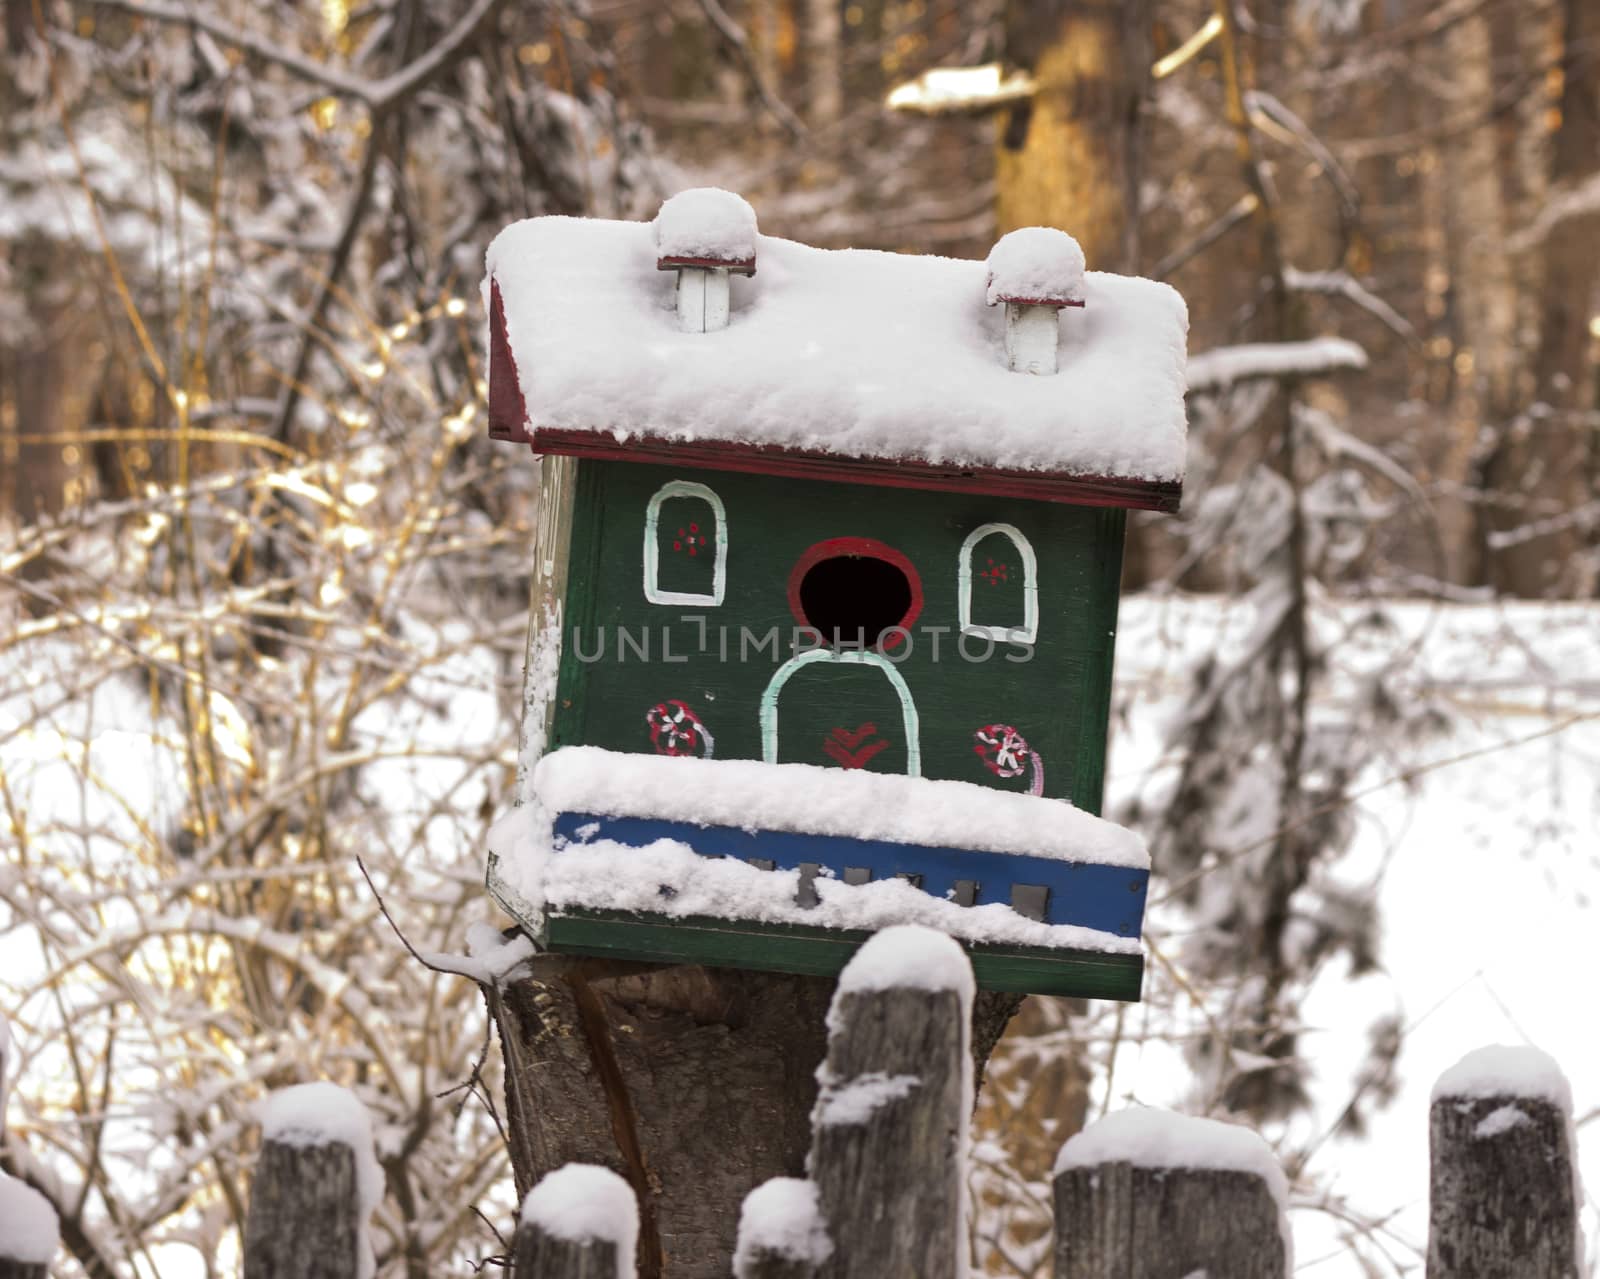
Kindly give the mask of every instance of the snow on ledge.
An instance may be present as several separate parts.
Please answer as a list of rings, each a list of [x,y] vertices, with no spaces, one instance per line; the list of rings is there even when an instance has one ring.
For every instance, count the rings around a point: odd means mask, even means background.
[[[737,194],[719,188],[705,187],[685,190],[671,197],[662,204],[653,225],[658,256],[663,259],[681,258],[733,263],[751,262],[756,257],[757,219],[753,207]]]
[[[1440,1076],[1433,1087],[1431,1100],[1497,1097],[1535,1098],[1548,1101],[1570,1117],[1572,1110],[1572,1097],[1569,1081],[1553,1057],[1536,1047],[1493,1045],[1471,1051]]]
[[[1140,940],[1077,925],[1054,925],[1025,918],[1003,903],[961,906],[896,879],[851,886],[826,875],[813,881],[819,904],[806,908],[796,903],[799,870],[762,870],[733,859],[702,856],[685,843],[665,838],[640,848],[600,839],[556,849],[550,817],[535,803],[512,809],[491,828],[488,841],[500,881],[534,914],[579,907],[647,913],[677,918],[700,916],[872,932],[899,924],[918,923],[964,941],[1126,954],[1141,953]]]
[[[633,754],[569,745],[542,757],[533,773],[533,793],[548,812],[586,812],[597,816],[648,818],[751,830],[777,830],[905,844],[978,850],[1143,869],[1149,866],[1148,849],[1136,833],[1059,800],[1001,791],[972,783],[815,766]]]
[[[1073,237],[1055,228],[1034,226],[1017,229],[1001,237],[992,248],[985,262],[987,271],[986,302],[990,307],[1002,302],[1023,302],[1073,305],[1083,302],[1086,264],[1082,249]]]
[[[542,216],[509,225],[489,246],[486,266],[503,299],[507,337],[531,428],[581,432],[623,442],[633,438],[756,445],[864,459],[894,460],[1172,483],[1181,480],[1185,467],[1184,365],[1188,315],[1181,297],[1165,283],[1092,271],[1083,278],[1084,309],[1063,311],[1056,377],[1019,378],[1006,367],[1004,315],[984,305],[987,273],[984,262],[859,250],[825,250],[757,234],[758,275],[732,281],[730,325],[711,336],[677,331],[672,276],[659,271],[656,231],[647,223]],[[672,248],[703,247],[714,241],[667,239]]]
[[[955,991],[960,997],[964,1008],[969,1008],[975,988],[971,965],[964,951],[948,936],[933,929],[914,925],[886,927],[863,944],[842,970],[837,987],[840,994],[905,988]]]
[[[0,1172],[0,1241],[4,1242],[0,1254],[0,1261],[8,1260],[30,1266],[51,1264],[56,1260],[59,1247],[59,1222],[54,1208],[46,1197],[19,1179]]]
[[[768,1180],[747,1195],[742,1205],[733,1265],[736,1279],[749,1279],[759,1253],[819,1266],[832,1254],[832,1246],[821,1211],[816,1184],[804,1179],[779,1177]]]
[[[1222,1170],[1254,1174],[1263,1181],[1278,1207],[1279,1228],[1285,1250],[1286,1274],[1293,1271],[1292,1237],[1288,1223],[1288,1182],[1280,1163],[1266,1142],[1253,1130],[1242,1125],[1180,1114],[1155,1108],[1132,1107],[1108,1115],[1069,1139],[1060,1149],[1054,1171],[1124,1162],[1140,1168]]]
[[[524,1197],[520,1215],[521,1223],[539,1228],[545,1235],[573,1242],[600,1241],[615,1244],[618,1279],[635,1274],[634,1255],[639,1226],[638,1204],[632,1187],[614,1171],[595,1165],[569,1163],[543,1177]]]

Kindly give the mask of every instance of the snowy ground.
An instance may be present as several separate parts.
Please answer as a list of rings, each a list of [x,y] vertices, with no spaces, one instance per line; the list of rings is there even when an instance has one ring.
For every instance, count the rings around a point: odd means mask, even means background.
[[[1291,1127],[1290,1143],[1303,1148],[1328,1134],[1348,1100],[1371,1020],[1398,1011],[1405,1029],[1399,1094],[1363,1140],[1325,1137],[1309,1164],[1353,1210],[1388,1222],[1363,1245],[1378,1267],[1368,1271],[1340,1239],[1336,1216],[1303,1202],[1294,1213],[1298,1274],[1326,1278],[1421,1271],[1427,1221],[1427,1107],[1432,1081],[1466,1052],[1487,1043],[1533,1043],[1555,1055],[1572,1080],[1584,1170],[1600,1188],[1600,1124],[1600,1071],[1585,982],[1597,958],[1595,900],[1600,894],[1600,608],[1593,606],[1446,606],[1404,603],[1386,606],[1400,629],[1384,646],[1415,641],[1418,688],[1443,701],[1453,721],[1449,730],[1365,777],[1357,841],[1337,871],[1349,883],[1370,883],[1383,911],[1382,973],[1351,981],[1341,964],[1318,980],[1305,1007],[1316,1113]],[[1198,599],[1136,599],[1125,606],[1118,648],[1119,689],[1132,698],[1130,719],[1114,735],[1110,788],[1113,800],[1146,784],[1190,659],[1237,636],[1246,621],[1239,606]],[[1148,1047],[1119,1055],[1113,1102],[1182,1103],[1190,1080],[1176,1052]],[[1409,764],[1437,764],[1414,782],[1382,785]],[[1591,1254],[1597,1250],[1594,1190],[1585,1214]],[[1157,929],[1181,925],[1154,912],[1148,922]]]

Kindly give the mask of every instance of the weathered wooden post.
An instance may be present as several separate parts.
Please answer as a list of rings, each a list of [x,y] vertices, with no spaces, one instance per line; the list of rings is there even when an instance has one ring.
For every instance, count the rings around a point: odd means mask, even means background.
[[[832,1249],[821,1214],[816,1184],[801,1178],[773,1178],[749,1193],[742,1206],[734,1264],[735,1279],[814,1279]]]
[[[0,1279],[46,1279],[50,1263],[54,1260],[59,1246],[58,1218],[52,1206],[44,1196],[20,1180],[0,1173]]]
[[[383,1174],[374,1154],[370,1115],[352,1092],[331,1083],[313,1083],[285,1089],[271,1095],[261,1109],[262,1147],[253,1178],[244,1242],[244,1279],[353,1279],[371,1272],[371,1246],[367,1231],[368,1217],[383,1195]]]
[[[1427,1273],[1429,1279],[1571,1279],[1578,1274],[1582,1250],[1578,1219],[1581,1202],[1572,1127],[1570,1086],[1556,1062],[1537,1048],[1494,1046],[1473,1051],[1440,1077],[1434,1088],[1430,1113],[1430,1222]]]
[[[816,1271],[822,1279],[949,1279],[956,1274],[958,1249],[966,1248],[964,1168],[973,1083],[967,1038],[974,983],[970,964],[960,946],[944,934],[915,925],[884,929],[866,942],[844,968],[829,1015],[829,1050],[820,1070],[809,1167],[833,1249]]]
[[[1197,1273],[1231,1279],[1285,1279],[1292,1267],[1292,1248],[1286,1220],[1287,1181],[1269,1147],[1257,1134],[1241,1126],[1153,1109],[1137,1108],[1114,1113],[1069,1139],[1058,1156],[1054,1186],[1056,1230],[1054,1279],[1177,1279]]]
[[[546,1175],[530,1190],[523,1202],[514,1246],[513,1279],[633,1279],[640,1212],[632,1187],[618,1174],[600,1166],[572,1163]]]

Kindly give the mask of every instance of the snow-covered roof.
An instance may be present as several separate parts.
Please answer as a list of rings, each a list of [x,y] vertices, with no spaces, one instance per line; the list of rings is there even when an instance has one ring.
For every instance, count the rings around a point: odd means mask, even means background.
[[[733,445],[816,456],[1051,477],[1139,482],[1175,490],[1184,475],[1186,307],[1170,286],[1141,279],[1089,271],[1083,282],[1084,308],[1062,311],[1058,374],[1026,377],[1006,368],[1003,314],[986,306],[986,263],[862,250],[827,250],[757,235],[758,275],[733,280],[731,323],[715,333],[680,333],[674,321],[674,277],[658,271],[655,232],[651,223],[548,217],[520,221],[504,229],[488,248],[485,299],[496,328],[491,352],[504,348],[517,396],[496,398],[491,368],[491,425],[502,438],[532,431],[536,449],[577,452],[570,437],[608,444],[669,441],[690,451]]]

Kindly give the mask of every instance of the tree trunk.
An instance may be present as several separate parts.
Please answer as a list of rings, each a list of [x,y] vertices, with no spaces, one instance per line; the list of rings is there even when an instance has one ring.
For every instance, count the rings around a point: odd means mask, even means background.
[[[1149,86],[1150,14],[1147,0],[1010,0],[1006,14],[1005,53],[1007,62],[1029,72],[1039,87],[1035,97],[997,119],[997,235],[1031,224],[1058,227],[1078,239],[1091,270],[1130,272],[1138,270],[1138,193],[1143,157],[1142,105]],[[1032,1052],[1020,1051],[998,1069],[1006,1071],[1002,1086],[979,1094],[979,1127],[1005,1147],[1010,1161],[1027,1176],[1046,1176],[1061,1142],[1081,1127],[1086,1110],[1090,1074],[1074,1052],[1056,1053],[1043,1062]],[[1062,1027],[1081,1002],[1036,997],[1024,1001],[1008,1033],[1020,1042]],[[1132,535],[1124,553],[1124,584],[1147,580],[1149,556],[1141,539]],[[1007,1232],[1018,1245],[1031,1244],[1048,1225],[1013,1212]],[[1058,1121],[1048,1128],[1033,1121],[1045,1115]]]
[[[1590,551],[1600,520],[1580,509],[1592,504],[1596,431],[1588,417],[1600,404],[1590,324],[1600,305],[1600,265],[1593,248],[1600,239],[1600,211],[1558,220],[1543,238],[1539,341],[1534,357],[1534,404],[1510,425],[1486,468],[1489,485],[1508,504],[1490,507],[1489,566],[1491,582],[1503,591],[1522,596],[1588,596],[1595,592],[1597,566]],[[1550,193],[1559,194],[1597,171],[1600,141],[1600,9],[1591,0],[1563,0],[1563,85],[1550,165]]]
[[[555,976],[521,980],[488,995],[505,1059],[508,1128],[519,1199],[544,1174],[572,1161],[602,1164],[618,1171],[634,1188],[640,1205],[639,1272],[642,1279],[724,1279],[730,1272],[740,1208],[746,1193],[771,1177],[803,1175],[817,1086],[814,1074],[826,1051],[825,1019],[834,984],[830,979],[688,966],[660,967],[580,960]],[[1015,1004],[1015,996],[980,993],[974,1010],[973,1053],[980,1070]]]
[[[1000,234],[1027,225],[1056,226],[1079,239],[1091,269],[1127,271],[1137,268],[1138,186],[1142,155],[1139,113],[1149,80],[1149,15],[1146,0],[1011,0],[1006,17],[1006,58],[1031,73],[1039,88],[1034,97],[1000,118],[997,160],[997,228]]]
[[[999,118],[996,161],[998,234],[1029,225],[1054,226],[1080,241],[1090,269],[1130,273],[1138,271],[1138,192],[1143,156],[1142,104],[1149,88],[1151,15],[1147,0],[1011,0],[1006,15],[1006,58],[1031,73],[1039,88],[1035,96]],[[1136,519],[1124,558],[1124,581],[1135,586],[1152,576],[1151,548]]]

